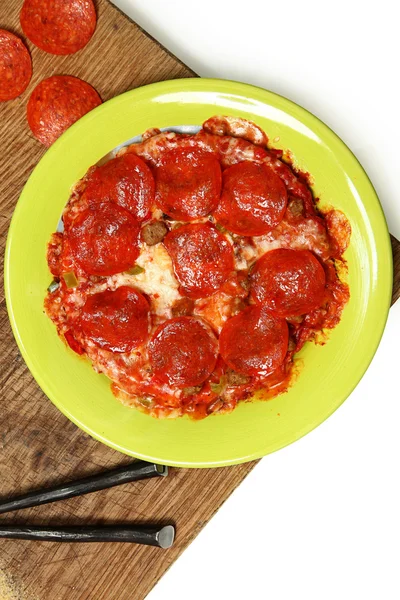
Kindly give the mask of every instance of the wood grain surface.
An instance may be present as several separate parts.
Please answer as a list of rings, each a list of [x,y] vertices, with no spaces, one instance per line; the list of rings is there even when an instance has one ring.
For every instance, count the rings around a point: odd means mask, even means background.
[[[400,297],[400,242],[391,234],[391,240],[393,256],[393,275],[394,279],[393,283],[392,300],[392,306]]]
[[[68,525],[136,522],[175,523],[177,528],[176,544],[168,551],[125,544],[55,544],[0,540],[0,600],[142,600],[162,575],[193,539],[256,463],[248,464],[221,469],[199,470],[171,469],[169,477],[134,483],[89,495],[0,517],[1,521],[16,524]],[[40,79],[55,74],[70,74],[83,78],[93,85],[105,100],[129,89],[160,80],[194,76],[191,71],[105,0],[97,0],[98,27],[89,45],[75,56],[55,57],[40,51],[27,42],[33,58],[34,74],[28,90],[15,101],[0,104],[0,231],[2,260],[9,222],[22,187],[44,152],[43,147],[32,138],[25,119],[26,102],[30,92]],[[65,418],[41,392],[21,358],[11,332],[1,285],[0,308],[0,382],[1,394],[0,429],[0,493],[3,497],[97,472],[101,469],[128,463],[130,459],[93,440]],[[20,34],[18,15],[22,0],[0,1],[0,26]],[[400,244],[393,238],[393,248],[397,267],[394,299],[400,295]]]
[[[86,524],[142,522],[175,523],[177,528],[176,544],[168,551],[125,544],[55,544],[0,540],[0,600],[141,600],[252,468],[254,463],[238,467],[213,470],[171,470],[169,477],[129,484],[90,495],[1,517],[2,522],[42,524]],[[0,231],[2,260],[9,222],[22,187],[45,151],[32,136],[25,120],[26,103],[32,89],[41,79],[54,74],[70,74],[83,78],[94,86],[105,100],[133,88],[160,80],[194,76],[191,71],[105,0],[98,0],[98,28],[87,47],[74,56],[58,57],[46,54],[27,42],[33,58],[34,75],[28,90],[15,101],[0,104]],[[79,477],[132,460],[93,440],[66,419],[41,392],[21,358],[10,329],[1,284],[0,311],[0,381],[1,395],[0,430],[0,494],[5,497],[36,487]],[[22,0],[0,1],[0,27],[21,34],[18,18]]]

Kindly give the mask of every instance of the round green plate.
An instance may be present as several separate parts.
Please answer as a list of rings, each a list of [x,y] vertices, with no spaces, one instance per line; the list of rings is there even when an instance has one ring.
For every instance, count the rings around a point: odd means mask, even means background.
[[[5,272],[6,298],[13,331],[25,361],[44,392],[69,419],[96,439],[122,452],[150,461],[184,467],[215,467],[253,460],[293,442],[320,424],[345,400],[364,374],[377,348],[387,319],[392,287],[392,260],[388,230],[379,201],[367,176],[353,154],[331,130],[310,113],[284,98],[252,86],[221,80],[191,79],[162,82],[128,92],[101,105],[70,128],[49,150],[34,170],[19,199],[10,227],[6,251]],[[324,347],[307,344],[301,353],[305,365],[300,376],[288,393],[267,402],[242,403],[232,414],[211,417],[197,422],[185,418],[159,421],[122,405],[113,397],[107,377],[96,374],[88,363],[69,350],[57,336],[55,327],[43,312],[43,300],[51,277],[46,264],[46,245],[68,199],[71,187],[89,168],[114,147],[154,126],[198,125],[214,114],[234,115],[253,120],[264,129],[275,146],[292,150],[296,166],[313,174],[315,195],[325,204],[343,210],[352,225],[351,243],[347,253],[351,298],[339,326],[331,333],[329,342]]]

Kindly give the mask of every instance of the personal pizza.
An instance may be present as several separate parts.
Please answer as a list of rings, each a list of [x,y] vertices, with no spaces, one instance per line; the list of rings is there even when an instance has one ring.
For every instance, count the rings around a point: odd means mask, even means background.
[[[350,239],[350,226],[343,212],[332,209],[321,212],[310,188],[310,176],[295,169],[288,154],[271,146],[265,133],[256,124],[239,118],[218,116],[208,119],[198,133],[192,135],[152,129],[143,134],[141,142],[125,147],[109,160],[93,166],[75,186],[62,215],[63,228],[52,235],[47,252],[48,266],[54,278],[45,300],[45,309],[64,342],[77,354],[91,362],[94,369],[110,378],[113,394],[125,404],[160,418],[187,415],[196,419],[233,410],[240,401],[269,399],[286,391],[298,374],[296,355],[306,342],[325,343],[327,330],[337,326],[350,292],[343,278],[347,269],[343,256]]]

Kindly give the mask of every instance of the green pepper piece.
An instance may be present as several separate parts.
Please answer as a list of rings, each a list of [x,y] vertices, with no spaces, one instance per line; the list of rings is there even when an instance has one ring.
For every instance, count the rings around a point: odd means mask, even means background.
[[[124,273],[131,275],[138,275],[144,272],[145,270],[144,268],[139,265],[135,265]]]

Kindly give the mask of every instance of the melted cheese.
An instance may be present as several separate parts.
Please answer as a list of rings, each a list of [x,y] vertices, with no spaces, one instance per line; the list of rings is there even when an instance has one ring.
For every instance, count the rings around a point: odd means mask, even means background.
[[[284,220],[271,232],[262,236],[253,237],[251,243],[248,243],[248,238],[243,238],[237,237],[234,243],[236,268],[244,269],[248,267],[268,251],[281,248],[289,248],[297,250],[310,250],[325,260],[329,256],[330,246],[326,231],[316,220],[303,218],[294,225]]]
[[[286,247],[299,250],[309,250],[314,252],[318,255],[323,254],[325,250],[329,251],[329,242],[327,238],[326,232],[317,222],[312,219],[303,219],[294,226],[284,221],[272,232],[263,236],[255,237],[254,241],[257,251],[258,257],[266,252],[277,248]]]
[[[178,284],[173,271],[172,261],[163,245],[159,244],[150,247],[143,244],[139,257],[136,264],[143,268],[144,272],[137,275],[130,275],[126,273],[122,273],[111,277],[109,283],[111,286],[116,288],[125,285],[132,286],[151,297],[153,311],[160,317],[166,318],[170,318],[171,314],[171,307],[181,296],[178,290]]]
[[[196,301],[195,306],[194,314],[203,318],[211,324],[216,331],[220,332],[225,322],[230,318],[234,304],[234,299],[226,294],[217,292],[211,296]]]

